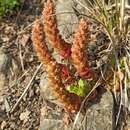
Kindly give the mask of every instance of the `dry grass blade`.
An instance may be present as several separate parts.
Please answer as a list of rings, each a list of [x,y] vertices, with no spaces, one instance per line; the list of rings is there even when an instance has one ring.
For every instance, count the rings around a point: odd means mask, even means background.
[[[127,92],[130,78],[130,69],[128,65],[126,57],[124,57],[125,71],[125,77],[124,82],[124,86],[125,96],[124,94],[125,98],[125,107],[128,108],[128,93]]]
[[[123,84],[122,86],[123,76],[124,76],[120,68],[120,65],[118,57],[116,52],[113,54],[115,55],[116,63],[118,70],[119,82],[120,80],[119,84],[120,82],[119,86],[120,84],[120,99],[119,110],[117,114],[116,122],[116,126],[117,126],[120,116],[123,103]]]
[[[123,32],[124,32],[124,23],[125,9],[125,0],[119,0],[121,1],[120,4],[121,2],[120,13],[120,31]]]
[[[127,80],[127,74],[125,73],[124,86],[124,93],[125,91],[124,100],[124,104],[125,108],[128,108],[128,96],[127,91],[128,87]]]
[[[18,82],[31,70],[29,69],[23,73],[17,80],[18,81],[15,81],[9,86],[12,87],[16,84],[18,84],[15,82]]]

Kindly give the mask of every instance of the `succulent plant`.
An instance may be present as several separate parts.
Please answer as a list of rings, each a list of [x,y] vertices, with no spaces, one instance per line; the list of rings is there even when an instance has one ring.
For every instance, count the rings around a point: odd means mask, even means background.
[[[79,110],[81,103],[81,98],[85,96],[86,92],[89,93],[89,92],[92,88],[93,87],[87,84],[88,80],[93,79],[93,72],[88,63],[88,59],[85,52],[86,45],[89,39],[89,29],[88,24],[85,19],[81,19],[77,28],[75,32],[74,38],[71,44],[66,42],[59,33],[59,30],[58,30],[56,18],[54,14],[54,5],[52,1],[53,0],[47,0],[47,1],[43,10],[43,19],[45,20],[41,21],[40,19],[35,21],[33,25],[32,32],[32,39],[35,50],[40,60],[44,65],[47,72],[49,82],[55,95],[56,95],[63,105],[65,110],[72,113],[76,112]],[[59,55],[63,57],[64,60],[69,59],[70,59],[68,65],[59,63],[55,60],[48,48],[47,44],[46,43],[46,39],[54,49]],[[72,85],[78,81],[78,85],[76,86]]]

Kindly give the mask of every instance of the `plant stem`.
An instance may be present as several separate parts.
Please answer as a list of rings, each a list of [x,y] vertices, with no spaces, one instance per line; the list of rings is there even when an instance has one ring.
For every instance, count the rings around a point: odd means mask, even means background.
[[[125,6],[125,0],[120,0],[121,5],[120,6],[120,31],[123,32],[124,30],[124,20]]]

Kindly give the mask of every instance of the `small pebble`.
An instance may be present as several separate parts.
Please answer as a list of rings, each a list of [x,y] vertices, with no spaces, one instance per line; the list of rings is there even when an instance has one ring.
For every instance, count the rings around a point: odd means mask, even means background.
[[[5,121],[4,120],[1,124],[1,130],[4,130],[6,127],[7,122]]]
[[[26,110],[25,112],[21,113],[19,118],[20,118],[21,121],[24,121],[24,123],[28,121],[29,117],[30,111]]]

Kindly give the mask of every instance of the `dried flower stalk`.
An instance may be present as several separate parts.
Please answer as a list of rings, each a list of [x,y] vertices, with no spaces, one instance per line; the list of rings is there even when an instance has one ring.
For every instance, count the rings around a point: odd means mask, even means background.
[[[43,30],[43,26],[41,25],[40,21],[36,20],[34,23],[32,30],[32,36],[33,44],[37,53],[38,56],[41,61],[45,66],[46,64],[46,70],[48,74],[48,78],[50,85],[52,88],[56,96],[57,96],[64,106],[65,109],[70,112],[74,112],[78,111],[78,110],[80,106],[80,100],[78,96],[73,94],[71,94],[67,91],[66,90],[64,84],[62,82],[60,75],[60,63],[59,65],[51,55],[48,49],[46,44],[45,43]]]
[[[56,51],[59,52],[60,55],[64,58],[65,58],[65,59],[70,57],[71,53],[71,45],[68,43],[64,41],[66,40],[62,39],[62,38],[60,34],[59,33],[59,29],[58,31],[56,16],[55,17],[54,2],[53,4],[52,0],[47,0],[47,1],[44,8],[43,13],[44,23],[43,21],[44,25],[44,31],[48,39],[48,40],[53,47],[53,49],[54,47]]]
[[[84,19],[81,19],[78,26],[77,31],[76,29],[73,41],[73,44],[71,50],[72,54],[71,55],[73,62],[73,64],[76,69],[78,74],[83,78],[87,79],[91,79],[93,75],[92,76],[92,71],[89,66],[87,59],[87,56],[85,52],[86,47],[86,43],[87,45],[89,38],[89,36],[88,31],[89,33],[88,24]]]

